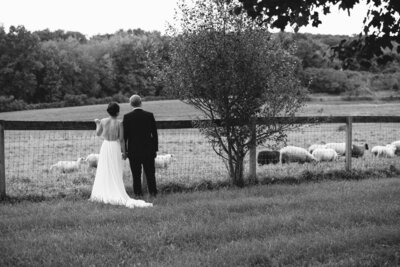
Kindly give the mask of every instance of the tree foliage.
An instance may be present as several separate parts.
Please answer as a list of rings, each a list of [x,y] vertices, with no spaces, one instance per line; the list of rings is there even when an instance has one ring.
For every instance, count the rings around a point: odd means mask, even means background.
[[[20,100],[28,104],[35,103],[69,101],[72,95],[78,95],[85,99],[110,97],[116,95],[129,95],[136,93],[146,96],[162,94],[163,87],[156,79],[156,75],[159,70],[156,66],[160,65],[162,61],[167,59],[168,49],[167,41],[157,32],[146,32],[140,29],[124,31],[119,31],[114,34],[103,36],[95,36],[89,40],[82,34],[78,32],[66,32],[59,30],[52,32],[47,29],[42,31],[30,32],[22,26],[15,27],[11,26],[8,33],[0,26],[0,96],[4,96],[8,99]],[[22,105],[10,105],[10,107],[19,107]]]
[[[48,29],[44,29],[46,30],[40,30],[35,32],[35,34],[39,37],[41,41],[53,41],[66,40],[70,38],[78,40],[78,42],[82,44],[87,43],[87,39],[85,35],[79,32],[68,31],[66,32],[62,30],[51,31]]]
[[[79,33],[66,32],[59,30],[53,32],[48,30],[30,32],[22,26],[15,27],[11,26],[7,33],[0,25],[0,96],[4,96],[5,101],[1,103],[3,111],[36,107],[59,107],[69,104],[88,104],[105,103],[109,98],[122,99],[134,93],[138,93],[144,96],[171,97],[165,89],[164,83],[159,76],[166,63],[170,62],[170,56],[171,42],[174,37],[162,35],[158,32],[148,32],[138,29],[117,32],[112,34],[97,35],[88,39]],[[400,70],[400,54],[396,53],[397,45],[391,50],[385,50],[382,56],[369,59],[362,57],[345,59],[346,66],[336,57],[332,57],[333,53],[330,47],[334,46],[347,38],[347,43],[358,38],[354,37],[331,35],[321,35],[281,32],[272,34],[271,38],[278,42],[286,49],[296,45],[295,55],[302,64],[302,69],[313,68],[347,69],[354,71],[367,71],[377,73],[393,73],[394,77]],[[399,87],[397,80],[393,83],[388,75],[378,75],[380,83],[379,89]],[[332,71],[318,71],[324,74],[325,83],[334,85],[336,78]],[[306,72],[299,72],[304,76],[311,76]],[[328,93],[333,90],[327,88]],[[315,85],[321,90],[321,86]],[[349,57],[344,54],[343,58]]]
[[[394,43],[400,43],[400,0],[364,0],[364,2],[369,5],[369,9],[364,19],[364,29],[360,29],[360,37],[349,40],[344,40],[332,47],[337,57],[343,61],[343,67],[347,68],[353,61],[357,61],[367,65],[370,59],[375,56],[381,57],[381,61],[389,62],[392,58],[388,56],[383,56],[384,49],[396,49],[400,54],[400,46],[394,47]],[[338,5],[338,9],[347,10],[350,16],[351,11],[360,0],[316,0],[296,1],[284,0],[280,1],[260,0],[239,0],[241,4],[237,5],[234,13],[238,14],[244,11],[250,16],[255,19],[262,19],[263,22],[273,28],[277,28],[283,31],[289,25],[293,27],[297,33],[299,28],[310,24],[316,27],[321,24],[320,17],[321,12],[325,15],[330,13],[332,5]],[[232,0],[226,0],[228,3]]]
[[[170,33],[172,37],[171,50],[171,63],[166,68],[166,80],[172,92],[183,100],[200,110],[209,122],[197,121],[197,125],[203,134],[207,137],[216,153],[223,158],[227,165],[230,176],[235,185],[242,186],[244,182],[243,173],[243,164],[244,158],[252,144],[256,143],[260,144],[267,140],[275,142],[283,141],[286,135],[285,131],[294,126],[275,123],[275,117],[280,116],[294,117],[295,113],[302,105],[306,93],[299,85],[296,73],[299,64],[297,58],[293,55],[293,51],[284,49],[279,42],[275,41],[264,27],[244,15],[234,17],[229,15],[235,3],[228,4],[221,0],[211,0],[207,1],[197,0],[192,6],[184,1],[180,3],[180,16],[176,18],[177,24],[172,27]],[[270,117],[269,123],[253,128],[253,121],[258,117]]]
[[[37,83],[34,73],[42,67],[41,63],[38,59],[39,47],[39,39],[35,36],[31,35],[23,26],[15,27],[11,26],[8,34],[6,34],[3,28],[0,28],[0,67],[0,87],[3,92],[2,95],[13,95],[18,99],[26,99],[31,97],[35,94]]]

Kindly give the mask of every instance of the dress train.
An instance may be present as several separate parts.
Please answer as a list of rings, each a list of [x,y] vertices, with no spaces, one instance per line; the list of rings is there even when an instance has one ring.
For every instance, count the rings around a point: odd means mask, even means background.
[[[126,192],[122,177],[123,177],[123,163],[121,155],[120,141],[110,141],[104,140],[100,149],[98,165],[94,182],[91,194],[90,201],[94,201],[116,205],[123,205],[130,208],[141,207],[150,207],[154,204],[139,200],[130,198]]]

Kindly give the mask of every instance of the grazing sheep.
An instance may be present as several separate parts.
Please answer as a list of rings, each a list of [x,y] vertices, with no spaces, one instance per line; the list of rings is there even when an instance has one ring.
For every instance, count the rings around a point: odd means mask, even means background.
[[[346,145],[343,141],[342,143],[329,143],[325,144],[325,148],[329,148],[333,149],[337,152],[338,156],[345,156],[346,152]],[[355,158],[358,158],[363,156],[365,151],[369,149],[368,144],[364,144],[363,146],[353,144],[351,150],[352,151],[351,156]]]
[[[352,152],[351,150],[352,154],[351,152],[352,157],[356,158],[363,157],[363,156],[365,152],[365,150],[368,150],[369,149],[368,144],[364,144],[363,146],[358,145],[354,145],[353,143],[352,148]]]
[[[320,148],[326,148],[326,144],[315,144],[311,145],[308,149],[308,152],[312,154],[315,149]]]
[[[300,147],[292,146],[288,146],[283,148],[280,150],[280,163],[283,164],[283,163],[296,162],[302,163],[309,162],[315,162],[316,160],[314,156],[309,153],[306,149]]]
[[[99,154],[94,154],[92,153],[87,156],[85,160],[88,164],[88,168],[97,168],[99,158]]]
[[[270,151],[266,150],[268,151],[261,151],[259,152],[257,157],[257,161],[259,165],[277,164],[279,161],[280,156],[280,152],[278,151]]]
[[[327,143],[325,146],[325,148],[330,148],[335,150],[339,156],[343,156],[345,155],[346,147],[344,142],[342,143]]]
[[[395,154],[398,155],[400,155],[400,140],[396,141],[395,141],[391,143],[391,144],[395,146],[396,148]]]
[[[172,161],[175,160],[175,159],[173,154],[166,154],[162,155],[157,155],[157,157],[155,159],[155,168],[167,168]]]
[[[80,166],[86,160],[83,158],[78,158],[77,161],[59,161],[55,164],[54,164],[50,167],[50,171],[52,171],[54,169],[64,173],[67,172],[72,172],[78,170]]]
[[[312,152],[312,156],[319,162],[324,161],[332,161],[337,160],[338,156],[337,152],[334,149],[330,148],[317,148]]]
[[[392,144],[389,144],[385,146],[375,146],[371,149],[371,153],[376,157],[391,158],[392,158],[395,156],[396,146]]]

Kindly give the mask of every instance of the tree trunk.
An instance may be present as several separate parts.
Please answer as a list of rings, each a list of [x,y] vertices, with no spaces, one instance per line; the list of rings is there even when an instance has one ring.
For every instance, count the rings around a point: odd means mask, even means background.
[[[243,158],[240,158],[235,161],[234,162],[232,156],[230,159],[231,162],[229,163],[230,169],[230,176],[233,182],[233,184],[239,187],[243,187],[244,185],[244,181],[243,172],[244,174],[243,165]]]

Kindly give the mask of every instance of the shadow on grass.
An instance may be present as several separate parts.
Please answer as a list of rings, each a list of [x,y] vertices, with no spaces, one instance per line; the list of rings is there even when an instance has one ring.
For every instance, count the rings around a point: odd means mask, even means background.
[[[346,170],[336,170],[327,172],[321,171],[313,171],[305,170],[298,176],[288,176],[283,178],[269,177],[258,177],[258,181],[250,183],[248,179],[246,181],[244,187],[263,185],[285,184],[289,185],[313,182],[353,180],[373,179],[392,178],[400,178],[400,169],[393,165],[390,165],[390,167],[386,169],[369,169],[345,171]],[[63,199],[69,201],[77,201],[87,199],[89,199],[91,192],[87,189],[77,189],[71,194],[67,194],[63,192],[59,192],[58,195],[49,196],[32,194],[20,196],[7,196],[3,198],[0,204],[12,204],[27,201],[35,203],[35,202],[39,202]],[[186,185],[182,183],[170,183],[161,185],[158,189],[161,194],[192,192],[216,190],[224,188],[237,188],[228,181],[218,182],[208,180],[204,180],[199,183],[190,185]],[[132,188],[128,187],[126,192],[130,195],[134,194]]]

